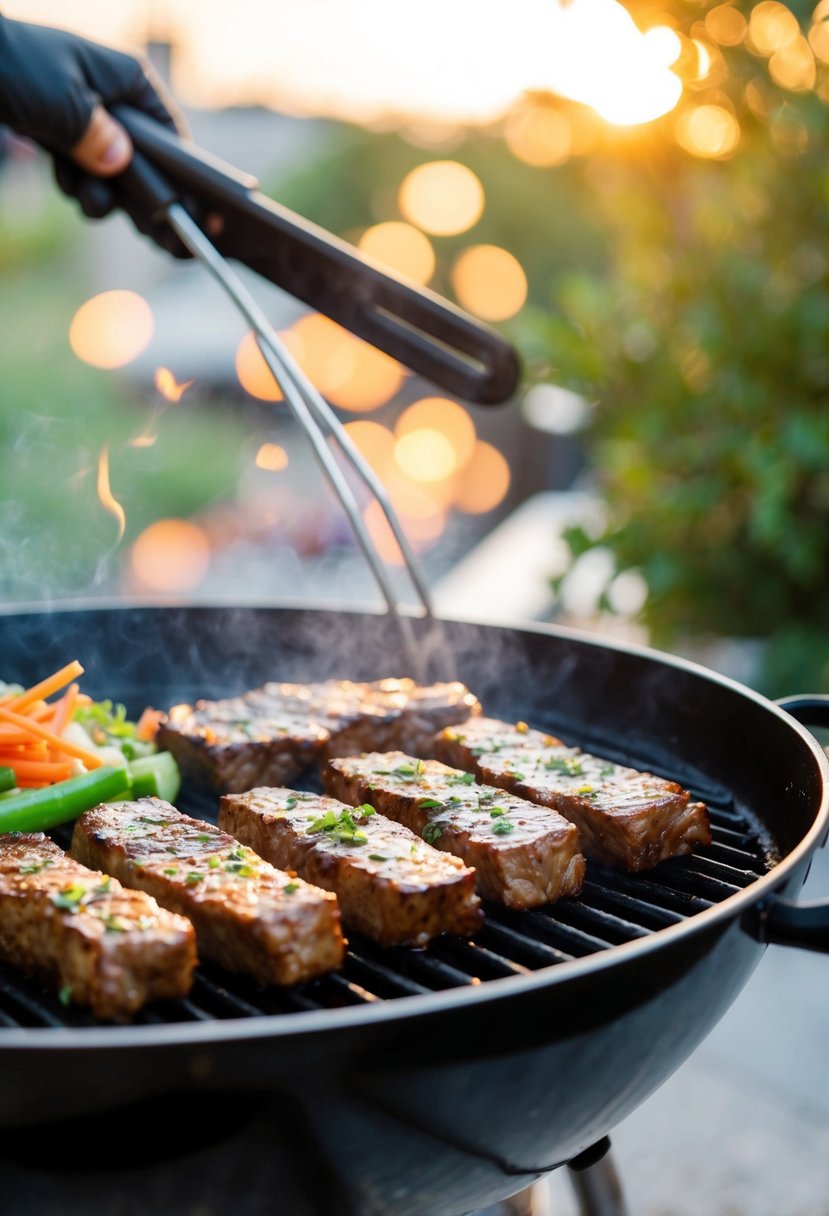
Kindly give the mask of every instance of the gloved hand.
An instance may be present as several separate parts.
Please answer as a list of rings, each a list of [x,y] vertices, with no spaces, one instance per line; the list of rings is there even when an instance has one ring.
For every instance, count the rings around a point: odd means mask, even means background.
[[[113,178],[127,167],[133,155],[131,140],[122,126],[108,113],[106,107],[121,102],[143,111],[169,129],[184,135],[184,124],[148,65],[135,58],[61,30],[19,22],[0,16],[0,120],[18,133],[36,141],[53,155],[56,180],[63,192],[77,199],[85,215],[100,219],[120,204],[130,215],[137,228],[176,256],[189,256],[168,226],[154,224]]]

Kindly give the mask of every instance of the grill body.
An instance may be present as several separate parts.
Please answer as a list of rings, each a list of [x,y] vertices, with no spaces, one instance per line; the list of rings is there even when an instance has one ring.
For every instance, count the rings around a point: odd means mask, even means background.
[[[7,1155],[25,1161],[34,1125],[60,1122],[49,1142],[63,1145],[68,1159],[51,1157],[55,1170],[71,1161],[76,1140],[113,1135],[113,1158],[126,1170],[147,1162],[147,1140],[124,1144],[119,1121],[148,1109],[157,1129],[167,1120],[180,1134],[158,1135],[161,1155],[192,1147],[266,1129],[278,1147],[270,1161],[282,1193],[295,1195],[291,1212],[461,1213],[501,1198],[593,1144],[636,1107],[686,1059],[737,995],[762,955],[756,909],[773,892],[794,896],[802,885],[811,853],[826,832],[826,760],[814,739],[767,701],[709,672],[650,652],[611,647],[557,630],[510,630],[453,623],[420,629],[426,677],[464,679],[494,715],[525,718],[595,752],[679,779],[712,806],[715,843],[692,858],[665,863],[650,875],[620,876],[591,865],[581,898],[528,914],[489,909],[485,930],[470,943],[442,941],[425,952],[386,951],[355,939],[344,972],[291,993],[270,992],[203,968],[190,1001],[152,1010],[134,1027],[97,1027],[8,973],[0,974],[0,1117]],[[266,679],[370,678],[407,673],[393,624],[384,618],[296,610],[119,608],[0,616],[0,651],[15,677],[26,680],[76,654],[87,666],[89,691],[125,701],[131,710],[242,690]],[[190,807],[209,815],[209,802]]]

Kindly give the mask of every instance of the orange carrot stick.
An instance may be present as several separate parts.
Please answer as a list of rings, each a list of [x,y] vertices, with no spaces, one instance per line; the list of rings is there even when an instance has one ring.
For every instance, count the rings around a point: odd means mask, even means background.
[[[69,779],[73,774],[73,767],[70,761],[59,762],[23,760],[18,760],[11,765],[16,775],[18,785],[23,780],[37,781],[50,784]]]
[[[43,740],[54,750],[78,758],[89,768],[95,768],[103,766],[104,762],[98,755],[65,739],[37,723],[3,706],[0,706],[0,720],[30,731],[34,735]]]
[[[55,703],[55,711],[50,726],[54,733],[60,735],[72,717],[77,703],[79,690],[78,684],[72,683],[61,699]]]
[[[83,673],[84,667],[76,660],[71,662],[52,675],[18,695],[8,694],[0,699],[0,707],[10,705],[17,713],[34,702],[45,698],[60,690],[72,680]]]

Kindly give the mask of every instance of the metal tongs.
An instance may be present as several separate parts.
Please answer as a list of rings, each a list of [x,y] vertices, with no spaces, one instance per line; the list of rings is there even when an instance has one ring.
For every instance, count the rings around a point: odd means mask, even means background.
[[[400,549],[410,579],[418,597],[421,617],[432,616],[430,592],[385,488],[332,410],[285,346],[254,298],[180,201],[181,191],[157,168],[159,146],[172,156],[177,139],[135,111],[119,106],[113,111],[129,130],[137,150],[122,182],[134,198],[139,198],[154,222],[166,222],[191,254],[202,263],[230,297],[252,329],[259,348],[292,413],[309,438],[318,461],[339,500],[392,616],[398,621],[410,652],[416,652],[410,620],[400,612],[389,574],[367,531],[356,497],[329,444],[330,439],[382,509]],[[518,371],[517,358],[504,340],[437,297],[385,274],[334,238],[318,230],[305,254],[319,270],[321,242],[324,256],[333,250],[339,280],[350,263],[356,289],[365,286],[365,275],[374,288],[393,289],[399,311],[401,298],[409,307],[413,299],[419,310],[426,305],[432,327],[446,313],[454,337],[460,328],[466,347],[475,346],[479,364],[476,368],[448,346],[412,326],[409,333],[399,318],[383,332],[387,341],[374,343],[431,376],[451,388],[460,377],[468,391],[471,384],[488,400],[501,399],[514,389]],[[197,151],[196,164],[206,164],[212,176],[227,174],[226,169]],[[321,309],[340,319],[344,309],[325,307],[333,300],[329,291]],[[228,178],[250,199],[251,182]],[[487,368],[479,361],[482,353],[494,357],[493,366]],[[210,207],[215,193],[202,194],[200,201]],[[306,291],[301,298],[316,301],[319,293]],[[152,148],[153,163],[139,149]],[[305,272],[303,282],[313,277],[314,265]],[[282,233],[271,234],[269,240],[279,243]],[[351,327],[365,335],[365,323]],[[300,247],[306,235],[300,220]]]

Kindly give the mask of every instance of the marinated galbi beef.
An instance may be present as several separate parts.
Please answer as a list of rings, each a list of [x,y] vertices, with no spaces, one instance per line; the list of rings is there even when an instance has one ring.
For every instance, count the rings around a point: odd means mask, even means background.
[[[480,780],[514,792],[534,802],[555,809],[577,826],[585,854],[601,862],[631,871],[647,870],[668,858],[692,852],[695,846],[711,842],[710,825],[704,804],[690,801],[690,793],[674,782],[588,754],[552,736],[528,728],[523,722],[513,725],[489,718],[478,718],[459,729],[447,728],[438,735],[434,751],[445,761],[468,771]]]
[[[409,679],[389,679],[368,683],[332,680],[308,685],[271,683],[234,698],[173,707],[160,727],[158,743],[174,754],[187,778],[225,792],[238,792],[258,786],[282,786],[291,782],[305,769],[322,758],[370,749],[421,751],[444,726],[462,723],[481,710],[478,701],[460,682],[422,686]]]
[[[475,890],[475,874],[459,858],[437,851],[405,827],[365,806],[353,809],[331,798],[279,788],[257,788],[246,793],[225,795],[221,801],[219,825],[274,865],[296,871],[306,880],[336,893],[346,927],[358,930],[383,945],[404,944],[423,945],[441,933],[468,934],[474,932],[482,918]]]
[[[327,792],[352,806],[368,802],[439,849],[455,854],[476,871],[476,887],[480,895],[518,909],[537,906],[580,891],[585,867],[576,829],[558,814],[491,787],[475,784],[473,776],[435,761],[418,760],[399,751],[330,759],[322,777]]]
[[[196,960],[195,933],[187,920],[164,909],[145,892],[124,889],[117,879],[79,864],[41,833],[25,834],[0,835],[0,959],[51,986],[65,1003],[88,1007],[98,1018],[125,1022],[150,1001],[186,996],[191,986]]]
[[[180,814],[173,806],[157,798],[148,798],[137,801],[102,805],[85,813],[75,824],[71,854],[86,864],[99,865],[129,885],[151,893],[163,906],[187,916],[195,928],[200,953],[231,971],[251,974],[262,984],[292,985],[340,966],[345,951],[336,897],[272,866],[214,825]]]

